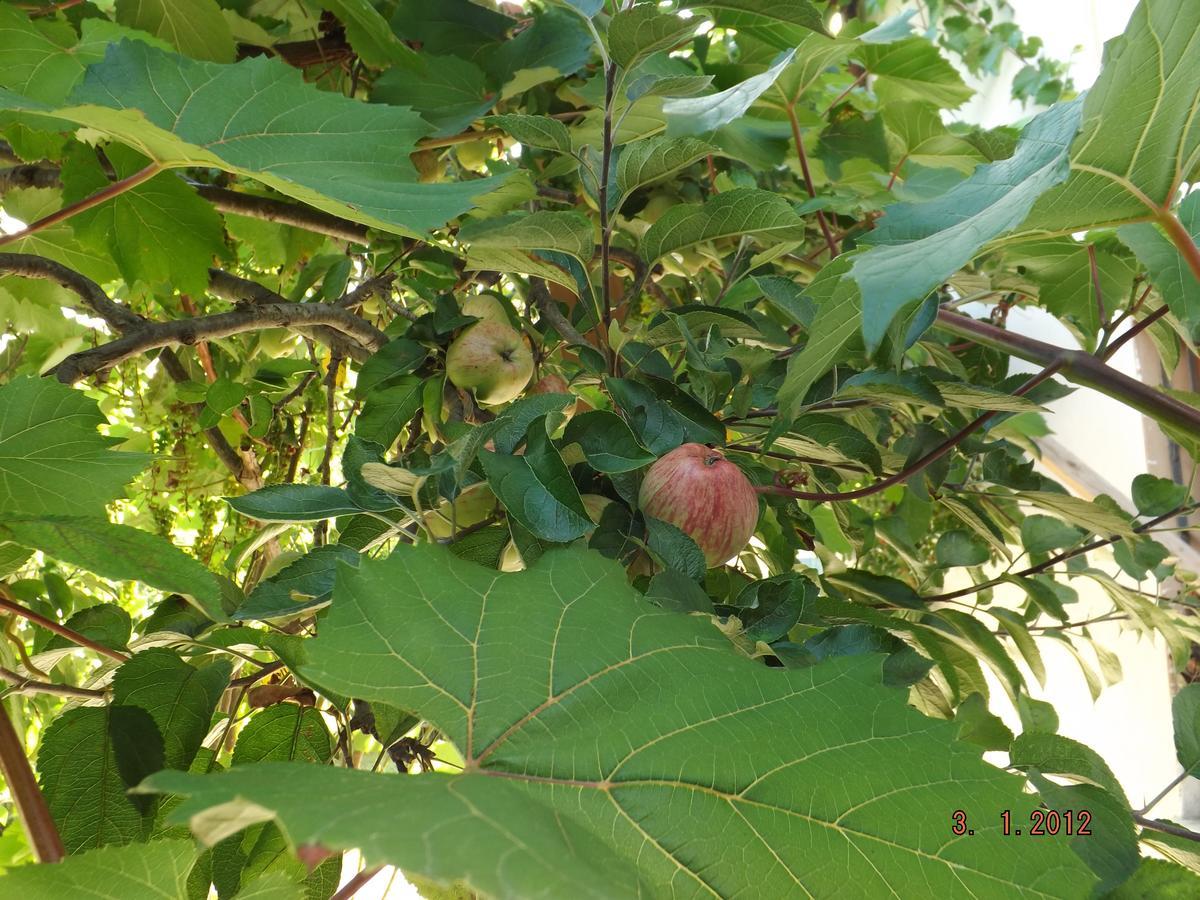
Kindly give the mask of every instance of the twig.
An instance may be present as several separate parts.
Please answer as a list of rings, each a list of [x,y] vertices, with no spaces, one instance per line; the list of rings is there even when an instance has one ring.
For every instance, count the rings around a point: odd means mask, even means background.
[[[989,410],[973,420],[950,437],[899,472],[859,489],[843,492],[818,492],[800,491],[776,485],[766,485],[755,487],[756,492],[814,501],[824,502],[853,500],[872,495],[904,481],[921,471],[949,452],[969,436],[999,414],[1000,410]],[[1054,375],[1062,365],[1058,363],[1052,363],[1029,379],[1013,392],[1013,396],[1021,396]]]
[[[23,606],[14,600],[5,588],[0,587],[0,609],[4,609],[46,629],[80,646],[94,651],[118,662],[124,663],[129,659],[127,655],[90,639],[72,629]]]
[[[789,102],[786,106],[786,110],[792,131],[807,190],[811,199],[815,199],[817,195],[803,143],[802,134],[796,114],[794,104]],[[832,259],[839,255],[839,250],[827,220],[822,210],[816,210],[816,216]]]
[[[1184,769],[1169,783],[1157,794],[1138,811],[1138,815],[1145,815],[1181,783],[1193,774],[1190,770]]]
[[[219,187],[192,183],[199,195],[210,201],[218,210],[303,229],[352,243],[365,244],[369,243],[369,230],[367,226],[307,207],[268,197],[263,197]]]
[[[1043,562],[1012,574],[991,579],[973,586],[942,594],[924,598],[928,602],[949,600],[968,595],[1002,583],[1011,578],[1020,578],[1039,574],[1052,568],[1061,562],[1114,543],[1120,540],[1119,536],[1094,540],[1079,547],[1061,552]],[[1141,534],[1159,524],[1181,514],[1187,514],[1196,508],[1196,503],[1179,507],[1167,513],[1152,519],[1134,528],[1134,533]]]
[[[14,728],[4,706],[0,702],[0,768],[31,843],[37,860],[42,863],[54,863],[60,861],[66,854],[60,835],[35,778],[20,737]]]
[[[383,867],[376,867],[360,871],[354,876],[339,890],[329,900],[349,900],[355,893],[369,882],[381,871]]]
[[[1200,834],[1184,827],[1148,818],[1135,812],[1133,818],[1136,823],[1145,829],[1172,835],[1177,837],[1196,842],[1200,842]]]
[[[39,693],[58,697],[88,699],[104,699],[107,695],[107,691],[58,684],[30,679],[10,669],[0,667],[0,679],[14,686],[5,694]]]
[[[46,228],[68,219],[81,212],[99,205],[104,202],[151,179],[162,171],[161,167],[157,162],[152,164],[125,178],[112,182],[94,193],[32,223],[21,231],[6,235],[0,235],[0,246],[21,240]]]
[[[610,165],[613,151],[613,138],[612,115],[617,66],[615,62],[608,62],[605,68],[605,94],[602,136],[602,154],[598,196],[601,234],[601,280],[603,333],[601,338],[609,360],[610,369],[615,375],[616,355],[610,345],[609,336],[612,317],[612,303],[610,281],[610,249],[612,230],[608,206]]]

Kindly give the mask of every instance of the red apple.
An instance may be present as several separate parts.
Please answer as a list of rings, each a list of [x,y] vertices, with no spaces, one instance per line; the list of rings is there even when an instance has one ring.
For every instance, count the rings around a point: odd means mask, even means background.
[[[741,551],[750,540],[758,520],[758,500],[752,485],[740,469],[719,451],[696,443],[687,443],[664,455],[649,468],[639,492],[639,506],[646,515],[668,522],[690,536],[704,553],[709,568],[720,565]]]

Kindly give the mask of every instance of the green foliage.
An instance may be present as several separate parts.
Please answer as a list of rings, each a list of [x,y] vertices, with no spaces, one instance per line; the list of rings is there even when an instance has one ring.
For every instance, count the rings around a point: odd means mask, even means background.
[[[1184,457],[1200,447],[1196,396],[1120,376],[1107,361],[1137,331],[1150,339],[1167,373],[1196,354],[1200,272],[1197,131],[1196,8],[1142,0],[1089,95],[1075,98],[1064,67],[1010,22],[1007,2],[927,2],[886,19],[894,4],[745,0],[620,4],[583,0],[495,6],[467,0],[342,0],[310,3],[123,0],[82,4],[0,4],[0,211],[0,271],[0,605],[12,613],[0,651],[10,716],[70,857],[55,866],[20,865],[46,850],[49,826],[16,790],[28,761],[0,752],[17,808],[0,837],[4,895],[329,898],[347,848],[398,866],[430,896],[693,895],[1192,896],[1200,859],[1176,827],[1133,812],[1105,760],[1059,733],[1057,712],[1029,694],[1051,676],[1047,646],[1073,654],[1094,698],[1123,676],[1121,662],[1091,628],[1094,620],[1159,641],[1182,669],[1197,638],[1195,583],[1162,530],[1188,530],[1196,507]],[[1069,384],[1088,386],[1157,421],[1179,446],[1184,478],[1140,474],[1121,496],[1076,497],[1033,464]],[[647,467],[687,441],[719,448],[755,487],[750,509],[697,508],[681,530],[638,509]],[[483,310],[503,316],[528,347],[536,372],[520,398],[483,409],[446,379],[446,349]],[[1012,95],[1028,105],[1025,129],[969,127],[958,112],[1006,56],[1020,61]],[[1024,838],[1000,834],[1001,812],[1091,810],[1093,833]],[[709,568],[693,527],[758,516],[752,541]],[[1080,349],[1050,346],[1007,330],[1009,311],[1037,307],[1067,326]],[[1200,766],[1196,695],[1189,686],[1174,702],[1176,745],[1185,772]],[[989,707],[998,688],[1019,715],[1003,722]],[[982,759],[984,750],[1008,754],[1008,772]],[[974,834],[952,831],[961,808]]]

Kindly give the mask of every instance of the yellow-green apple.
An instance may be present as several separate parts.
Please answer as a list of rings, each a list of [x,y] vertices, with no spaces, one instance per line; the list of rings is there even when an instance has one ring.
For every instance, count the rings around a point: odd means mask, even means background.
[[[721,565],[742,550],[750,540],[758,520],[758,500],[752,485],[743,472],[719,451],[696,443],[687,443],[667,453],[650,466],[639,491],[639,505],[644,514],[670,523],[691,537],[703,552],[709,568]]]
[[[446,372],[451,382],[458,388],[472,391],[478,403],[488,405],[501,404],[515,399],[527,385],[533,373],[533,358],[520,333],[506,324],[492,321],[481,321],[467,327],[449,346],[446,358]]]
[[[502,303],[491,294],[472,294],[465,298],[461,305],[461,312],[465,315],[475,317],[483,321],[493,321],[511,327],[510,321]]]

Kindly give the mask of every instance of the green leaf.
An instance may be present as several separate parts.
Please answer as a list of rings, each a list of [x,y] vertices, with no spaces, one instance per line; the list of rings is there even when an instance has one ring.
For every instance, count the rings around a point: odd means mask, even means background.
[[[391,232],[421,234],[472,208],[475,199],[500,186],[503,177],[422,185],[408,156],[429,128],[417,114],[407,109],[360,103],[304,83],[300,72],[275,59],[255,57],[227,66],[173,55],[136,42],[125,41],[110,47],[104,60],[90,67],[65,107],[52,107],[0,90],[0,108],[47,113],[108,135],[135,148],[163,166],[215,168],[251,177],[282,193],[330,213]]]
[[[240,889],[236,895],[236,900],[304,900],[308,896],[305,886],[294,881],[288,872],[273,870],[260,874],[253,878]]]
[[[667,568],[681,573],[694,580],[699,580],[704,577],[707,567],[704,553],[689,536],[677,527],[667,522],[646,515],[647,545]]]
[[[855,53],[874,77],[873,87],[885,106],[898,102],[915,101],[934,104],[942,108],[955,109],[971,98],[975,92],[965,84],[957,70],[939,51],[938,47],[923,37],[913,37],[888,43],[864,43]]]
[[[758,98],[771,87],[792,61],[796,50],[789,50],[780,55],[768,69],[720,92],[700,97],[671,99],[664,102],[661,108],[667,123],[667,135],[671,137],[708,133],[743,116]]]
[[[48,556],[81,567],[113,581],[137,581],[163,591],[189,595],[214,622],[226,619],[221,607],[218,585],[213,575],[199,562],[158,535],[121,524],[114,524],[102,519],[62,516],[26,518],[12,516],[0,522],[0,534],[21,545],[40,550]]]
[[[1109,318],[1130,293],[1136,269],[1132,259],[1111,239],[1080,243],[1069,236],[1022,243],[1014,247],[1009,256],[1011,263],[1021,267],[1026,275],[1039,286],[1039,303],[1060,318],[1069,318],[1090,338],[1097,334],[1104,319]],[[1095,272],[1099,277],[1099,301],[1089,248],[1089,242],[1095,257]],[[1105,310],[1101,316],[1101,301]]]
[[[566,154],[571,152],[571,140],[566,127],[561,121],[545,116],[518,114],[491,115],[485,119],[485,124],[503,129],[519,142],[532,147],[551,150]]]
[[[966,566],[967,567],[980,565],[987,562],[990,557],[989,545],[970,531],[956,529],[944,532],[938,538],[935,549],[935,554],[938,565],[944,567]]]
[[[1059,735],[1041,732],[1026,732],[1017,738],[1010,749],[1010,764],[1021,769],[1033,769],[1045,774],[1062,775],[1076,781],[1096,785],[1124,802],[1124,793],[1118,781],[1107,764],[1095,751],[1076,741]]]
[[[113,680],[113,703],[142,708],[152,717],[164,741],[164,766],[187,771],[209,730],[213,713],[229,681],[232,667],[228,659],[220,659],[198,668],[184,662],[174,651],[164,648],[151,648],[135,655],[118,669]]]
[[[329,616],[311,647],[308,674],[327,687],[413,710],[433,723],[460,749],[467,764],[464,774],[425,774],[403,778],[320,766],[243,766],[213,777],[161,772],[144,787],[188,796],[172,819],[192,822],[208,841],[229,833],[252,818],[277,820],[295,845],[318,842],[330,848],[360,847],[369,864],[389,863],[444,885],[464,881],[488,896],[619,896],[683,894],[792,896],[801,884],[811,895],[833,895],[852,882],[864,896],[911,891],[932,896],[1026,894],[1031,883],[1045,896],[1086,894],[1090,877],[1059,836],[1020,843],[999,834],[1001,809],[1025,819],[1038,800],[1022,793],[1020,781],[984,763],[977,750],[953,741],[954,725],[921,716],[905,704],[905,693],[881,687],[879,659],[843,656],[802,670],[771,669],[738,655],[706,619],[657,610],[628,586],[625,570],[592,552],[551,551],[525,573],[499,574],[457,560],[443,547],[420,544],[342,572]],[[946,809],[947,820],[963,781],[970,781],[975,834],[970,842],[949,840],[942,829],[913,828],[913,810]],[[355,815],[329,818],[330,795]],[[456,821],[453,832],[430,832],[427,821]],[[423,817],[395,816],[396,809],[422,809]]]
[[[516,214],[471,224],[460,230],[459,239],[469,245],[469,260],[484,250],[547,250],[565,253],[588,265],[595,254],[596,239],[592,222],[585,216],[576,212],[548,212],[544,211],[525,215]]]
[[[1193,343],[1200,342],[1200,280],[1181,257],[1179,251],[1156,226],[1148,223],[1122,226],[1118,231],[1119,238],[1131,248],[1148,271],[1151,279],[1171,311],[1186,328]],[[1180,204],[1177,217],[1194,242],[1200,243],[1200,194],[1192,193]]]
[[[800,414],[806,395],[814,383],[848,352],[858,339],[863,320],[861,294],[853,279],[845,276],[853,262],[853,256],[847,253],[823,269],[804,294],[820,301],[808,332],[808,340],[804,348],[789,359],[786,375],[778,393],[778,404],[781,417],[790,421]]]
[[[361,411],[355,421],[354,434],[362,440],[376,443],[385,448],[389,448],[403,429],[413,418],[422,405],[422,393],[425,380],[415,376],[405,376],[392,386],[372,390],[367,396]]]
[[[123,844],[143,840],[150,821],[131,801],[126,790],[162,765],[163,743],[151,716],[137,707],[103,706],[74,708],[56,716],[43,735],[37,758],[40,786],[68,854],[109,844]],[[137,753],[153,756],[156,750],[158,766],[137,766]],[[136,779],[124,779],[124,772],[140,776]]]
[[[120,452],[108,449],[120,441],[99,435],[97,427],[106,423],[94,400],[52,379],[21,376],[0,387],[0,513],[34,515],[104,515],[104,505],[121,495],[123,486],[144,467],[149,458],[143,454]]]
[[[332,592],[338,564],[357,565],[360,557],[357,551],[340,544],[329,544],[315,548],[254,588],[233,616],[238,620],[257,620],[292,619],[328,604]]]
[[[889,207],[875,229],[862,239],[873,246],[855,259],[851,271],[864,297],[863,333],[869,352],[875,352],[896,315],[911,303],[920,300],[973,258],[984,244],[1021,224],[1039,195],[1068,177],[1068,150],[1080,122],[1081,100],[1058,104],[1035,118],[1024,130],[1013,157],[978,167],[973,175],[937,199],[918,203],[900,203]]]
[[[132,623],[129,613],[115,603],[102,603],[77,611],[67,619],[66,627],[104,646],[121,651],[126,650],[131,635]],[[49,668],[59,660],[77,650],[79,646],[63,636],[45,631],[35,641],[35,661],[41,668]]]
[[[1120,515],[1097,503],[1068,495],[1046,491],[1019,491],[1014,494],[1015,498],[1052,513],[1078,526],[1106,537],[1118,536],[1131,538],[1135,536],[1127,517]]]
[[[209,270],[215,256],[225,254],[222,221],[212,206],[172,173],[164,173],[120,194],[97,207],[81,211],[72,220],[73,231],[83,243],[111,256],[126,282],[154,288],[170,283],[182,292],[201,295],[208,289]],[[69,203],[83,199],[110,185],[92,150],[84,148],[71,156],[63,169],[64,201]],[[127,148],[116,146],[108,148],[107,155],[119,177],[126,177],[145,167],[148,160]]]
[[[1190,683],[1176,694],[1172,702],[1172,711],[1175,743],[1178,760],[1185,770],[1192,773],[1200,770],[1200,685]]]
[[[0,4],[0,87],[8,88],[42,102],[53,103],[62,102],[83,73],[84,65],[76,55],[67,51],[75,42],[75,32],[68,26],[61,28],[39,28],[21,11],[14,6]]]
[[[607,473],[629,472],[653,463],[656,457],[640,445],[625,421],[613,413],[597,409],[576,415],[568,424],[563,437],[564,444],[579,443],[590,465],[597,471]]]
[[[1156,517],[1170,513],[1179,508],[1187,501],[1189,494],[1189,487],[1167,478],[1158,477],[1148,473],[1143,473],[1136,476],[1132,483],[1132,499],[1140,515]]]
[[[563,9],[550,7],[533,19],[532,24],[501,44],[489,57],[489,71],[495,79],[503,84],[501,99],[507,99],[554,78],[575,73],[588,62],[594,48],[592,34],[580,16]]]
[[[1190,179],[1200,156],[1200,130],[1195,126],[1200,112],[1200,70],[1190,63],[1194,53],[1193,38],[1200,30],[1200,6],[1164,0],[1140,0],[1123,35],[1106,44],[1104,64],[1096,84],[1088,91],[1083,108],[1083,128],[1071,151],[1071,174],[1065,183],[1040,199],[1021,231],[1063,233],[1154,218],[1158,208],[1169,206],[1181,181]]]
[[[117,0],[115,7],[116,18],[119,23],[147,32],[168,42],[184,55],[220,63],[231,62],[234,57],[235,46],[228,21],[224,17],[216,0]]]
[[[1189,900],[1200,894],[1200,877],[1182,866],[1160,859],[1142,858],[1137,869],[1127,881],[1105,896],[1107,900],[1144,900],[1149,897],[1158,900]]]
[[[368,0],[319,0],[318,5],[334,14],[345,27],[347,39],[362,61],[370,66],[381,67],[394,65],[408,70],[408,77],[415,81],[430,76],[427,56],[420,57],[395,34],[386,20]],[[421,72],[418,77],[413,72]]]
[[[639,77],[631,82],[626,92],[626,98],[632,102],[644,97],[662,96],[667,97],[676,97],[693,96],[706,90],[712,81],[712,76],[672,75],[662,75],[648,74]]]
[[[458,134],[494,106],[495,94],[487,88],[485,72],[472,62],[455,56],[437,56],[422,54],[423,71],[418,77],[410,70],[397,67],[388,69],[375,81],[371,91],[371,101],[413,108],[434,127],[434,136]]]
[[[394,338],[363,363],[359,370],[354,390],[355,397],[365,400],[375,388],[389,387],[396,381],[419,368],[428,356],[428,350],[418,342],[403,338]]]
[[[721,154],[720,150],[705,142],[694,138],[673,138],[658,136],[632,143],[623,148],[617,162],[617,184],[620,206],[630,193],[640,187],[654,183],[675,173],[710,154]]]
[[[319,712],[315,708],[289,704],[278,704],[257,712],[252,716],[239,734],[231,763],[236,767],[266,761],[298,760],[313,763],[326,763],[332,758],[333,746],[328,730]]]
[[[977,164],[985,161],[983,155],[966,139],[949,132],[936,106],[922,100],[888,104],[883,106],[882,111],[888,131],[899,141],[899,150],[907,161],[930,168],[949,167],[969,176]]]
[[[1086,810],[1090,816],[1089,834],[1077,834],[1069,840],[1073,850],[1092,870],[1099,880],[1095,887],[1095,896],[1105,896],[1107,891],[1126,881],[1139,865],[1140,854],[1132,818],[1125,803],[1092,784],[1061,786],[1034,772],[1031,779],[1050,808],[1059,812],[1062,818],[1070,810],[1078,822],[1079,810]]]
[[[540,540],[565,543],[582,536],[594,527],[566,466],[547,434],[545,417],[539,417],[527,426],[525,455],[516,456],[484,451],[480,457],[492,489],[511,517]]]
[[[316,521],[363,511],[343,489],[320,485],[292,484],[280,484],[268,486],[240,497],[225,498],[231,507],[245,516],[263,521],[286,522],[299,522]]]
[[[191,840],[159,840],[152,843],[120,847],[104,847],[68,857],[53,865],[26,865],[7,868],[0,878],[0,894],[31,900],[62,900],[66,898],[87,897],[96,900],[128,900],[135,897],[141,900],[175,900],[187,896],[185,886],[199,849]]]
[[[609,53],[613,61],[626,70],[630,70],[647,58],[658,52],[670,50],[691,38],[695,34],[698,22],[669,13],[662,13],[653,3],[622,10],[613,15],[609,23],[608,34]]]
[[[792,49],[814,30],[824,37],[825,29],[822,14],[809,0],[714,0],[695,0],[684,5],[691,7],[700,7],[709,10],[718,26],[734,29],[778,49]]]
[[[1071,547],[1079,543],[1084,536],[1084,532],[1053,517],[1043,515],[1033,514],[1025,517],[1021,523],[1021,540],[1024,547],[1029,553],[1045,553],[1052,550]]]
[[[686,442],[723,444],[725,440],[724,426],[694,398],[669,381],[647,378],[647,384],[627,379],[605,378],[605,384],[640,443],[657,457]]]
[[[741,188],[720,193],[701,205],[685,204],[671,207],[648,229],[642,240],[640,254],[647,263],[652,263],[664,255],[704,241],[744,235],[753,235],[770,240],[783,240],[804,237],[804,221],[784,197],[768,191],[752,188]]]

